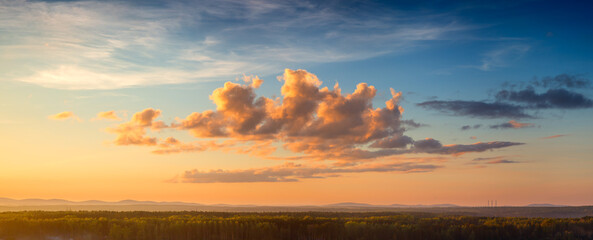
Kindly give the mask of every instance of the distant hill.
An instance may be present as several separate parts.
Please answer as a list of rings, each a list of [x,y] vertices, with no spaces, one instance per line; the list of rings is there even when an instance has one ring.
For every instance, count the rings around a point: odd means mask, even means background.
[[[0,198],[0,206],[42,206],[65,205],[72,205],[76,206],[83,205],[93,205],[97,206],[110,205],[108,206],[117,205],[182,205],[197,206],[201,206],[202,204],[193,203],[177,202],[161,202],[147,201],[125,200],[115,202],[111,202],[96,200],[92,200],[82,201],[78,202],[60,199],[26,199],[18,200],[7,198]]]
[[[530,204],[526,206],[529,207],[567,207],[569,206],[563,205],[547,204]]]
[[[567,218],[593,216],[593,206],[583,206],[579,207],[548,204],[531,204],[526,206],[512,207],[505,206],[501,207],[473,207],[459,206],[452,204],[414,205],[393,204],[389,205],[376,205],[364,203],[346,202],[325,205],[293,206],[269,206],[247,205],[216,204],[208,205],[195,203],[177,202],[163,202],[128,200],[113,202],[94,200],[76,202],[60,199],[26,199],[18,200],[7,198],[0,198],[0,212],[9,211],[32,211],[36,210],[51,211],[197,211],[220,212],[380,212],[403,213],[426,213],[442,215],[450,215],[508,217],[554,217]]]

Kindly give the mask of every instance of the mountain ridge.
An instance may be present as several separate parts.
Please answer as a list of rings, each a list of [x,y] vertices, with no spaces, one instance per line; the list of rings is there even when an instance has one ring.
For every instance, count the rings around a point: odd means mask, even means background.
[[[183,206],[203,206],[226,207],[259,207],[263,206],[278,207],[302,207],[300,206],[313,207],[340,208],[442,208],[465,207],[470,207],[459,205],[446,203],[442,204],[375,204],[352,202],[341,202],[329,204],[325,204],[313,205],[309,204],[303,205],[268,205],[246,204],[206,204],[185,202],[173,201],[175,202],[161,201],[146,201],[127,199],[116,201],[89,200],[79,201],[73,201],[62,199],[41,199],[37,198],[19,199],[0,197],[0,206],[38,206],[67,205],[78,206],[84,205],[101,206],[141,205],[159,205],[164,206],[168,205]],[[522,206],[498,206],[501,207],[571,207],[566,205],[560,205],[544,203],[542,204],[535,203]]]

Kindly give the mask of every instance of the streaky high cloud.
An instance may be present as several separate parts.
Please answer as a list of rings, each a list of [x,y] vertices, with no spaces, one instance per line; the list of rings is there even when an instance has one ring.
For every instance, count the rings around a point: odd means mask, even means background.
[[[356,166],[348,167],[318,166],[308,166],[299,164],[289,163],[273,167],[257,168],[241,170],[220,170],[201,171],[196,169],[184,172],[176,181],[188,183],[230,183],[253,182],[296,182],[304,179],[338,177],[343,174],[352,173],[377,172],[400,172],[404,173],[417,172],[429,172],[441,167],[440,165],[393,162],[395,163],[382,163],[364,164]]]
[[[516,129],[532,127],[535,125],[532,123],[524,123],[518,122],[514,120],[510,120],[509,122],[494,125],[490,125],[490,128],[493,129],[510,129],[508,128]]]
[[[428,139],[417,141],[414,144],[414,151],[418,153],[444,154],[455,155],[461,155],[466,153],[475,152],[482,152],[495,149],[508,147],[513,146],[522,145],[525,143],[511,142],[502,141],[484,142],[479,142],[472,144],[457,144],[443,145],[438,141],[429,137]]]
[[[48,116],[48,119],[55,120],[63,120],[72,119],[80,122],[81,121],[82,121],[79,117],[72,112],[70,111],[64,111],[66,112],[62,112],[52,115]]]
[[[530,46],[523,44],[515,44],[506,46],[487,52],[484,56],[482,60],[482,64],[476,68],[485,71],[489,71],[498,68],[508,66],[512,62],[517,60],[522,57],[530,48]]]
[[[476,158],[472,160],[473,164],[499,164],[516,163],[520,163],[519,161],[511,160],[510,160],[505,156],[497,156],[497,157],[477,158]]]
[[[543,137],[540,139],[551,139],[563,137],[567,136],[569,135],[563,134],[558,134],[560,135],[555,135]]]
[[[121,119],[116,113],[115,111],[107,111],[105,112],[99,112],[96,117],[97,120],[107,120],[120,121]]]
[[[148,3],[136,1],[31,1],[0,1],[0,27],[4,36],[0,41],[0,61],[5,63],[0,74],[0,78],[27,82],[50,88],[69,89],[108,89],[165,84],[174,84],[231,78],[254,69],[263,74],[271,74],[282,66],[291,63],[321,63],[358,60],[415,49],[423,42],[462,38],[460,34],[479,27],[464,24],[457,18],[448,14],[433,14],[421,11],[404,11],[400,9],[384,8],[374,9],[353,7],[351,2],[283,1],[239,1],[231,0],[209,1],[164,1],[160,3]]]
[[[416,104],[427,109],[435,110],[452,115],[459,116],[467,116],[481,118],[513,118],[517,119],[526,118],[532,118],[532,116],[525,113],[523,108],[520,106],[498,102],[465,101],[458,100],[454,101],[450,101],[432,100]]]

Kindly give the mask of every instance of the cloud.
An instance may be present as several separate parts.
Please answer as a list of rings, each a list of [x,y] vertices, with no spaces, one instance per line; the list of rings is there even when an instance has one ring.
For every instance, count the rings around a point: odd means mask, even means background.
[[[291,151],[312,155],[338,158],[354,151],[359,151],[362,146],[370,144],[375,147],[400,147],[412,142],[410,138],[402,135],[401,116],[403,109],[398,104],[401,94],[391,89],[392,98],[386,102],[384,108],[373,108],[372,101],[376,94],[376,89],[364,83],[358,84],[354,93],[343,95],[337,83],[332,90],[320,87],[322,83],[315,75],[303,70],[294,70],[286,69],[282,78],[284,84],[281,89],[282,99],[271,99],[264,97],[256,97],[253,86],[226,82],[222,88],[214,89],[211,99],[217,106],[216,111],[195,112],[173,125],[179,129],[189,131],[197,138],[212,137],[251,140],[276,139],[283,142],[283,147]],[[331,150],[331,156],[326,155]]]
[[[398,136],[400,137],[395,137],[382,139],[377,141],[370,145],[370,147],[377,148],[405,148],[409,145],[414,143],[413,139],[407,136]]]
[[[162,114],[160,110],[148,108],[140,112],[134,114],[129,122],[123,123],[111,128],[106,129],[110,132],[117,134],[114,144],[119,145],[147,145],[151,146],[157,144],[157,139],[146,136],[146,128],[157,130],[168,127],[161,121],[153,121]]]
[[[395,9],[388,7],[359,9],[346,2],[271,1],[237,1],[233,0],[209,1],[167,1],[160,4],[147,4],[136,1],[27,1],[2,1],[0,25],[4,36],[0,41],[0,62],[5,63],[0,70],[0,78],[27,82],[49,88],[70,89],[109,89],[162,84],[172,84],[229,79],[249,71],[256,71],[261,74],[274,74],[277,69],[288,64],[333,62],[359,60],[416,49],[424,42],[460,38],[461,34],[477,27],[464,24],[457,18],[448,14],[438,14],[422,11]]]
[[[502,164],[515,163],[519,163],[521,162],[507,159],[507,157],[503,156],[499,156],[495,157],[479,158],[476,158],[472,160],[473,164],[478,164],[482,163],[489,164]]]
[[[116,111],[108,111],[104,112],[99,112],[96,117],[95,119],[100,120],[108,120],[119,121],[122,119],[114,112]]]
[[[531,81],[524,90],[501,90],[496,93],[494,102],[488,101],[466,101],[460,100],[446,101],[432,100],[416,104],[427,109],[436,110],[450,115],[475,117],[480,118],[512,118],[516,119],[529,118],[534,118],[528,111],[547,109],[576,109],[593,108],[593,100],[580,93],[557,87],[577,88],[589,86],[589,80],[571,75],[561,74],[554,77],[547,77],[540,81]],[[545,93],[536,93],[536,87],[541,88],[555,87],[552,89],[545,89]],[[504,85],[514,88],[518,84],[507,84]],[[470,126],[463,126],[461,130],[467,130]]]
[[[490,125],[490,128],[493,129],[510,129],[508,128],[516,129],[532,127],[535,125],[532,123],[521,123],[514,120],[510,120],[509,122],[495,125]]]
[[[530,48],[530,46],[522,44],[516,44],[514,45],[506,46],[489,52],[485,54],[481,65],[476,67],[477,68],[484,71],[488,71],[492,70],[496,68],[504,67],[508,66],[510,62],[516,61],[522,57]]]
[[[407,119],[409,120],[402,120],[401,123],[403,125],[408,128],[405,129],[411,129],[423,127],[429,126],[428,124],[420,123],[417,122],[411,119]]]
[[[591,86],[591,81],[588,79],[578,75],[568,74],[560,74],[553,77],[544,77],[543,79],[530,82],[535,86],[554,89],[555,88],[560,88],[564,87],[569,88],[585,88]]]
[[[77,121],[80,122],[82,121],[79,117],[72,112],[70,111],[66,111],[57,114],[48,116],[48,119],[55,120],[63,120],[72,119]]]
[[[431,101],[428,101],[417,104],[417,105],[427,109],[436,110],[448,114],[458,116],[467,116],[481,118],[514,118],[518,119],[525,118],[532,118],[532,116],[525,113],[524,112],[522,107],[510,104],[498,102],[491,103],[478,101],[463,101],[459,100],[455,101],[446,101],[435,100]]]
[[[346,167],[314,166],[309,166],[298,164],[289,163],[282,165],[271,167],[247,169],[243,170],[220,170],[201,171],[196,169],[184,172],[176,181],[187,183],[230,183],[253,182],[296,182],[304,179],[338,177],[342,174],[353,173],[376,172],[400,172],[404,173],[419,172],[429,172],[441,167],[441,166],[430,164],[421,164],[394,162],[392,163],[386,163],[364,164],[356,166]]]
[[[246,78],[245,84],[226,82],[223,87],[214,90],[210,98],[216,104],[216,110],[208,110],[201,112],[194,112],[183,118],[179,118],[169,125],[155,119],[162,112],[150,108],[135,114],[130,122],[123,123],[108,130],[119,135],[114,142],[118,145],[152,145],[156,147],[155,154],[167,154],[213,150],[229,151],[272,159],[297,160],[330,160],[342,165],[349,165],[395,155],[422,153],[459,155],[470,152],[477,152],[522,144],[511,142],[499,142],[479,143],[468,145],[442,145],[438,140],[430,139],[415,141],[404,133],[406,124],[402,120],[403,108],[398,104],[402,94],[391,88],[391,98],[386,101],[384,107],[374,107],[372,103],[377,91],[374,87],[361,82],[352,93],[344,94],[337,83],[332,90],[321,86],[322,82],[315,75],[304,70],[294,70],[286,69],[281,79],[285,83],[281,88],[281,98],[272,99],[256,95],[254,89],[260,85],[262,80],[256,77]],[[146,128],[153,130],[165,128],[186,131],[202,141],[182,142],[174,138],[159,140],[146,135]],[[287,157],[272,156],[278,146],[300,155]]]
[[[543,139],[551,139],[563,137],[567,136],[569,135],[564,134],[560,134],[558,135],[554,135],[540,138]]]
[[[503,159],[504,160],[496,160],[485,162],[488,164],[500,164],[515,163],[519,163],[521,162],[511,160],[507,160]]]
[[[526,90],[516,91],[505,90],[499,91],[496,95],[496,99],[503,101],[517,102],[518,103],[525,104],[527,108],[540,109],[554,108],[565,109],[590,108],[593,107],[593,100],[590,99],[579,93],[573,92],[563,89],[550,89],[546,92],[541,94],[536,93],[534,89],[524,89]]]
[[[468,130],[474,128],[472,129],[477,129],[481,127],[483,125],[479,124],[476,124],[472,126],[468,125],[465,125],[460,128],[463,131]]]
[[[415,152],[420,153],[442,154],[455,155],[456,156],[472,152],[482,152],[495,149],[508,147],[513,146],[523,145],[525,143],[511,142],[502,141],[484,142],[479,142],[471,144],[466,145],[462,144],[457,144],[443,145],[438,141],[430,138],[428,139],[415,142],[414,147]]]

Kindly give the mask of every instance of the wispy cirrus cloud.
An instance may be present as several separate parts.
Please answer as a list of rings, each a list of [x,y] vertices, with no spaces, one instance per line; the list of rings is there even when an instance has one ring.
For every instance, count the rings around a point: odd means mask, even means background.
[[[507,66],[513,62],[519,59],[528,52],[531,47],[525,44],[513,44],[501,47],[497,49],[487,52],[483,57],[481,65],[474,67],[483,71],[490,71],[494,69]]]
[[[0,67],[2,78],[27,82],[51,88],[70,89],[107,89],[160,84],[170,84],[227,79],[245,72],[272,73],[287,63],[319,63],[365,59],[385,54],[411,50],[423,42],[454,39],[477,27],[464,24],[453,17],[445,14],[432,14],[421,11],[398,11],[386,8],[355,10],[347,8],[336,8],[334,2],[280,1],[167,1],[152,5],[139,2],[101,1],[21,1],[2,1],[0,11],[0,27],[4,34],[0,41],[0,49],[5,53],[0,56],[0,61],[8,63]],[[419,14],[425,18],[416,18]]]
[[[507,156],[498,156],[496,157],[476,158],[475,157],[472,161],[472,164],[504,164],[521,163],[521,162],[513,160],[509,160]]]
[[[553,139],[563,137],[568,136],[570,135],[564,134],[557,134],[559,135],[555,135],[543,137],[540,139]]]
[[[524,123],[518,122],[514,120],[510,120],[509,122],[494,125],[490,125],[490,128],[493,129],[516,129],[532,127],[535,125],[532,123]]]

